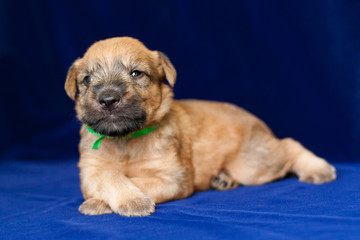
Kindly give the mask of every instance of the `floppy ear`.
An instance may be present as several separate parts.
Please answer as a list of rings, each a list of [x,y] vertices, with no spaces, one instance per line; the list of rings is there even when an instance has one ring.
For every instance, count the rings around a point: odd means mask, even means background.
[[[177,73],[174,67],[167,56],[163,53],[159,51],[157,51],[160,62],[160,68],[161,66],[160,73],[162,77],[164,74],[171,87],[174,87],[176,80]]]
[[[77,69],[79,62],[80,59],[77,59],[68,70],[65,85],[65,90],[68,96],[73,100],[75,100],[75,96],[78,89],[77,88],[76,77],[78,69]]]

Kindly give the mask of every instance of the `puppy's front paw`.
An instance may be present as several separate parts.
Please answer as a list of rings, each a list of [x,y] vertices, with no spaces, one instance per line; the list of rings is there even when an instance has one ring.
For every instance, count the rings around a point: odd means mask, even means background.
[[[325,161],[321,161],[323,162],[318,162],[313,166],[306,172],[299,176],[299,180],[303,182],[318,184],[329,182],[330,182],[336,179],[336,169]]]
[[[93,198],[90,198],[83,202],[81,206],[80,205],[79,210],[82,214],[89,215],[99,215],[112,213],[111,209],[110,208],[104,201]]]
[[[146,216],[151,214],[154,213],[155,209],[155,203],[150,198],[146,197],[139,197],[129,200],[128,200],[120,204],[115,208],[111,208],[114,212],[124,216]]]

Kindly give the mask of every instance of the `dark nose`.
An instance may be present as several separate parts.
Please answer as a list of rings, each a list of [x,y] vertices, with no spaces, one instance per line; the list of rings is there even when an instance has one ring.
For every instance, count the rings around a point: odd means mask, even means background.
[[[116,96],[102,96],[101,98],[100,96],[99,102],[101,105],[102,106],[107,108],[111,110],[112,109],[116,108],[116,107],[120,100],[120,97]]]

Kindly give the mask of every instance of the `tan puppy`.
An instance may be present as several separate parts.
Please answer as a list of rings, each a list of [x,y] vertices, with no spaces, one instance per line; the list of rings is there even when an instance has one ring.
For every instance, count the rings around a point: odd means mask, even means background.
[[[66,91],[70,98],[76,100],[76,110],[78,119],[82,122],[79,162],[82,192],[85,200],[78,210],[84,214],[95,215],[115,212],[127,216],[145,216],[154,212],[155,203],[159,203],[188,197],[195,191],[211,189],[226,190],[240,185],[260,185],[283,177],[288,173],[295,173],[302,182],[321,183],[332,181],[336,178],[335,169],[323,159],[316,156],[297,142],[289,138],[278,140],[263,122],[239,107],[225,103],[189,100],[185,101],[173,101],[172,89],[164,83],[166,78],[172,88],[176,80],[176,71],[167,57],[161,52],[148,50],[139,40],[127,37],[109,39],[97,42],[90,47],[82,58],[75,61],[69,70],[65,86]],[[133,137],[133,133],[143,136]],[[99,134],[109,136],[103,138]]]

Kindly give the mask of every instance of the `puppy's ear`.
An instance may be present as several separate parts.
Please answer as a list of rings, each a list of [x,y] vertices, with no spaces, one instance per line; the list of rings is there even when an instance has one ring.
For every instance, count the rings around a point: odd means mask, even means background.
[[[159,51],[155,51],[158,55],[160,63],[160,70],[159,68],[160,75],[163,79],[165,77],[169,83],[171,87],[174,87],[174,85],[176,81],[177,73],[174,67],[167,56],[163,53]]]
[[[81,59],[77,59],[68,70],[65,85],[65,90],[68,96],[73,100],[75,100],[75,96],[78,89],[77,88],[76,78],[78,70],[79,60]]]

